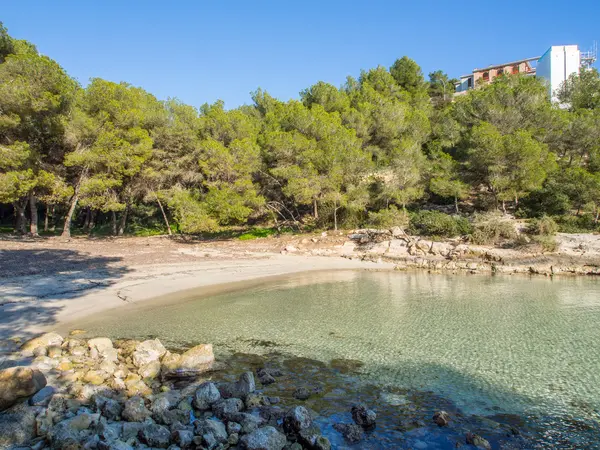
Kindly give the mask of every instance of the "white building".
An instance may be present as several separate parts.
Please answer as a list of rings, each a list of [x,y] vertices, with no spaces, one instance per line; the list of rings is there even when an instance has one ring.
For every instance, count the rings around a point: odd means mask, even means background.
[[[581,53],[577,45],[566,45],[562,46],[551,46],[537,62],[536,72],[536,76],[545,81],[548,87],[549,95],[552,101],[558,101],[556,94],[562,83],[569,78],[570,74],[578,74],[581,66]]]

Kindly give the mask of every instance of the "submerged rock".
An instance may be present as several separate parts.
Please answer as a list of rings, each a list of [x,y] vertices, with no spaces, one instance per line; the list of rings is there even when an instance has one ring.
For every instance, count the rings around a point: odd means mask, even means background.
[[[476,434],[470,432],[466,434],[466,442],[467,444],[476,446],[479,449],[487,450],[491,450],[491,446],[489,442],[487,440],[480,436]]]
[[[286,446],[287,442],[285,435],[284,435],[272,426],[264,426],[253,431],[253,432],[242,437],[241,441],[245,448],[249,450],[281,450]]]
[[[375,426],[376,417],[376,413],[368,408],[362,404],[357,404],[359,405],[354,405],[351,409],[352,418],[356,424],[364,428],[369,428]]]
[[[46,386],[46,379],[42,372],[27,367],[17,366],[0,371],[0,411],[4,410],[13,405],[17,402],[19,398],[30,396],[34,394]]]
[[[333,425],[333,428],[341,434],[348,443],[356,443],[362,440],[364,436],[363,429],[359,426],[355,424],[349,424],[337,423]]]
[[[448,413],[444,411],[438,411],[434,413],[433,418],[434,423],[436,423],[439,427],[448,426],[450,421],[450,417]]]
[[[294,391],[293,396],[295,399],[302,400],[306,400],[310,397],[310,393],[307,388],[301,387],[299,388],[298,388]]]

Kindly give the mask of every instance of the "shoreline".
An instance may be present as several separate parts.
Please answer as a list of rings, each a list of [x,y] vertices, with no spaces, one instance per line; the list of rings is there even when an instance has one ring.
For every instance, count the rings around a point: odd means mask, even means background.
[[[395,265],[391,263],[359,261],[337,257],[286,255],[271,254],[258,258],[244,260],[234,259],[188,264],[166,264],[128,267],[128,273],[118,280],[108,280],[103,283],[88,279],[89,283],[77,284],[71,275],[59,275],[54,277],[53,283],[46,283],[48,277],[42,277],[34,280],[30,277],[18,277],[6,280],[0,292],[3,302],[0,306],[0,339],[28,338],[40,333],[61,329],[67,325],[73,326],[77,321],[95,314],[116,310],[125,306],[151,302],[165,302],[168,298],[212,295],[234,289],[242,289],[249,285],[256,285],[273,278],[314,271],[343,270],[393,270]],[[28,292],[15,292],[15,286],[32,284]],[[82,279],[82,274],[77,274],[77,280]]]

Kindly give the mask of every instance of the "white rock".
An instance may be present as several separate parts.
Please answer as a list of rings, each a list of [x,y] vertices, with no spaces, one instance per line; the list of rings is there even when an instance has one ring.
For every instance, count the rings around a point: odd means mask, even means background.
[[[160,341],[157,339],[145,341],[137,345],[134,351],[132,356],[134,365],[138,368],[153,361],[159,360],[167,351]]]

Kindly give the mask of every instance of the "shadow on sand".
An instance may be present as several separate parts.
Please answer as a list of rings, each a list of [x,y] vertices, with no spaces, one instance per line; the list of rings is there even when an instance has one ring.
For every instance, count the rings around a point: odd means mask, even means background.
[[[27,339],[32,334],[26,330],[32,326],[47,326],[55,322],[55,317],[63,307],[52,303],[61,300],[77,298],[94,290],[104,289],[110,286],[130,270],[121,263],[122,258],[112,257],[91,256],[85,253],[72,250],[52,249],[26,250],[0,250],[0,337],[18,336]]]

